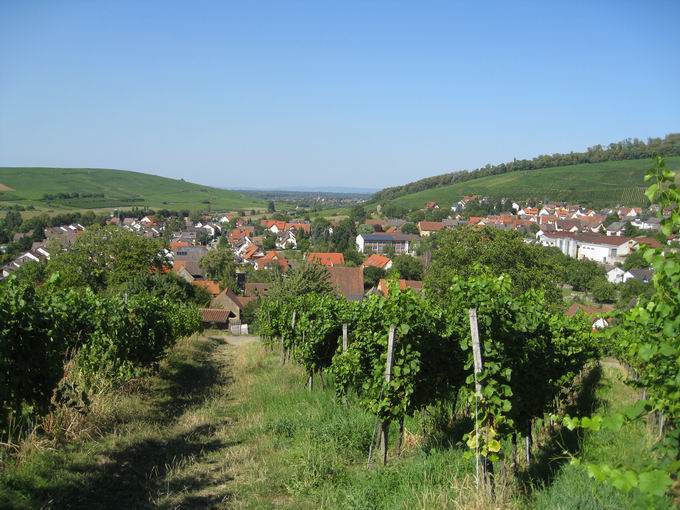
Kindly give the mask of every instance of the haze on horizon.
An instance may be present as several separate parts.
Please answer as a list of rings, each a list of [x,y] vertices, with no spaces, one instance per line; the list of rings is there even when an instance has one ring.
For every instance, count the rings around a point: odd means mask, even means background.
[[[283,188],[292,186],[381,188],[433,175],[547,153],[566,152],[634,137],[661,136],[680,129],[680,65],[679,2],[488,2],[456,6],[453,2],[403,3],[379,2],[262,2],[254,3],[147,1],[60,2],[4,0],[0,4],[0,166],[104,167],[141,171],[221,187]]]

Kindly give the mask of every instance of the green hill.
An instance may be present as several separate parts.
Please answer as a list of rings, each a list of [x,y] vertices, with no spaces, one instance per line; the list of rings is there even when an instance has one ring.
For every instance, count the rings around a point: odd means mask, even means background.
[[[650,159],[612,161],[511,172],[433,188],[401,196],[387,202],[387,205],[406,208],[422,208],[427,202],[434,201],[442,207],[449,207],[465,195],[478,195],[496,198],[506,197],[515,200],[533,199],[576,202],[596,206],[602,206],[622,204],[629,205],[639,205],[644,203],[644,175],[654,162]],[[666,157],[666,165],[671,169],[680,169],[680,156]]]
[[[39,210],[51,210],[58,211],[84,209],[102,209],[124,207],[142,207],[198,210],[228,210],[240,208],[261,207],[264,203],[238,192],[219,189],[174,179],[130,171],[108,169],[0,167],[0,209],[9,205],[33,206]]]

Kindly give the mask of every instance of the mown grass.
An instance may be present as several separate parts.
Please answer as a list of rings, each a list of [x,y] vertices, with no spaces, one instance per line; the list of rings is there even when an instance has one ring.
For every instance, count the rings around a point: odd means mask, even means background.
[[[569,465],[569,455],[577,455],[585,461],[641,466],[654,461],[650,452],[653,434],[642,424],[625,427],[619,434],[601,433],[583,436],[565,431],[545,436],[543,447],[534,452],[534,462],[528,471],[520,462],[518,477],[508,475],[511,469],[499,470],[494,499],[474,486],[474,463],[466,457],[460,434],[467,428],[437,409],[407,420],[403,456],[394,458],[394,428],[388,466],[367,465],[367,455],[375,420],[350,397],[346,404],[336,398],[329,382],[317,378],[313,393],[305,389],[306,374],[292,363],[281,367],[278,356],[258,343],[230,346],[218,339],[201,338],[183,341],[172,353],[159,374],[115,394],[96,398],[88,424],[97,432],[71,442],[27,442],[18,458],[6,465],[0,477],[0,508],[148,508],[443,509],[531,508],[544,509],[632,509],[646,506],[636,494],[624,495],[589,478],[582,467]],[[620,369],[606,363],[602,373],[593,372],[573,406],[583,409],[616,410],[636,398],[635,392],[621,382]]]
[[[644,201],[644,176],[647,170],[653,166],[651,158],[641,160],[614,161],[514,172],[443,186],[405,195],[390,201],[390,205],[408,208],[422,208],[428,201],[435,201],[442,207],[449,207],[466,195],[476,195],[517,200],[531,199],[567,201],[598,206],[623,204],[628,205],[641,205]],[[666,162],[667,167],[675,170],[680,169],[680,157],[667,157]]]
[[[0,190],[0,206],[14,204],[56,210],[104,209],[114,207],[143,207],[198,210],[230,210],[240,208],[262,207],[265,203],[241,193],[143,173],[108,169],[46,168],[0,167],[0,183],[12,189],[6,191]],[[103,194],[103,197],[85,197],[44,201],[42,195],[74,192]]]

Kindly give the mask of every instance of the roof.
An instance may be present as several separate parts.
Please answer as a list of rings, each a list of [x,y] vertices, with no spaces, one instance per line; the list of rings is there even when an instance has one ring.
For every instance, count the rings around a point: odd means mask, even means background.
[[[282,271],[287,271],[289,268],[289,264],[287,259],[276,251],[268,251],[264,256],[259,258],[254,261],[258,269],[263,269],[267,266],[278,264]]]
[[[198,277],[202,277],[204,273],[200,266],[198,262],[194,260],[175,260],[172,267],[172,271],[178,273],[184,268],[191,276]]]
[[[351,301],[357,301],[362,299],[364,294],[364,279],[363,270],[359,267],[335,267],[327,267],[330,277],[330,282],[339,294],[343,295],[347,299]]]
[[[383,269],[388,264],[391,262],[391,259],[383,255],[377,254],[372,254],[363,262],[362,267],[375,267]]]
[[[613,311],[614,309],[613,305],[590,306],[585,305],[580,303],[574,303],[565,311],[565,315],[570,316],[574,316],[580,311],[587,315],[605,314]]]
[[[627,243],[633,239],[621,236],[608,236],[600,234],[590,233],[580,233],[558,232],[553,232],[555,233],[544,234],[544,237],[553,238],[570,238],[582,243],[591,244],[596,244],[612,246],[620,246]]]
[[[648,283],[653,279],[654,273],[651,269],[641,268],[637,268],[635,269],[630,269],[628,272],[636,279]]]
[[[643,244],[647,245],[652,248],[660,248],[663,246],[657,239],[650,237],[643,236],[639,236],[634,238],[634,242],[635,241],[639,244]]]
[[[372,234],[360,234],[364,240],[369,242],[390,241],[396,242],[401,241],[413,241],[419,237],[415,235],[405,234],[379,233]]]
[[[422,221],[418,222],[418,228],[422,231],[437,231],[441,230],[445,228],[444,222]]]
[[[221,290],[218,282],[211,280],[195,280],[191,282],[193,286],[201,287],[207,290],[214,297],[220,294]]]
[[[422,291],[423,285],[422,281],[399,279],[399,287],[402,291],[407,289],[411,289],[417,292]],[[389,292],[388,279],[380,279],[378,286],[378,291],[385,296],[387,296]]]
[[[307,261],[311,263],[318,263],[327,266],[331,267],[340,265],[344,265],[345,262],[343,254],[338,252],[310,252],[307,257]]]
[[[184,241],[174,241],[169,244],[171,252],[172,251],[176,251],[177,249],[192,246],[192,244],[188,242]]]
[[[224,309],[202,308],[200,310],[202,323],[203,322],[228,323],[229,319],[230,311]]]
[[[273,284],[271,283],[245,283],[244,296],[247,297],[253,297],[264,296],[268,295],[269,291]]]

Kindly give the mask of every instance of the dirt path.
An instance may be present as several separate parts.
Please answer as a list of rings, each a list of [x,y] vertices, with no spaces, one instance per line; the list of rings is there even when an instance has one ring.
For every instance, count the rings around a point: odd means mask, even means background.
[[[53,449],[41,449],[31,453],[0,479],[0,507],[27,508],[117,509],[158,508],[227,508],[231,499],[230,451],[239,446],[230,439],[230,415],[233,351],[240,348],[221,339],[200,337],[184,341],[173,350],[157,375],[142,381],[134,389],[112,395],[95,402],[89,421],[101,432],[88,439],[65,442]],[[236,337],[241,344],[256,341],[257,337]]]

